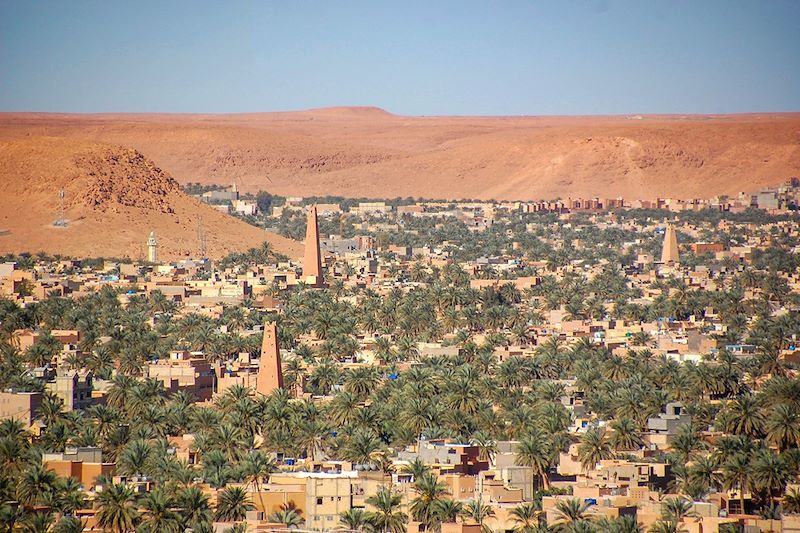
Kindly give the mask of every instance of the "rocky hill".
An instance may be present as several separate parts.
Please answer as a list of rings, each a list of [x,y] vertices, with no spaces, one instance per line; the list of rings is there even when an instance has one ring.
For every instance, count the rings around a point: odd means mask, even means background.
[[[0,228],[7,230],[0,235],[0,252],[41,251],[76,256],[141,258],[145,253],[145,241],[150,231],[156,231],[161,259],[174,259],[197,254],[199,248],[198,225],[206,236],[206,249],[210,257],[220,257],[233,251],[242,251],[268,240],[277,251],[295,257],[299,255],[301,244],[265,232],[218,211],[184,194],[176,180],[135,149],[65,138],[47,137],[26,137],[20,140],[0,143]],[[66,227],[53,226],[59,215],[59,190],[64,190]]]
[[[403,117],[369,107],[235,115],[110,115],[0,114],[0,139],[16,139],[29,135],[47,135],[72,139],[108,142],[140,150],[181,182],[236,183],[245,191],[265,190],[282,195],[326,195],[392,197],[535,199],[577,196],[652,198],[657,196],[696,197],[738,193],[781,182],[800,173],[800,114],[784,114],[599,117]]]

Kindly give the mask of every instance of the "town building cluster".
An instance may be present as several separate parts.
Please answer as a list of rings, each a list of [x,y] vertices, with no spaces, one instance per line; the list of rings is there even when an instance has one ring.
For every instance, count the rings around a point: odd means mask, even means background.
[[[3,311],[4,342],[25,361],[21,368],[4,367],[6,388],[0,394],[0,421],[16,420],[34,445],[42,445],[41,467],[78,483],[82,503],[64,515],[79,520],[87,532],[116,530],[105,514],[114,490],[121,487],[138,497],[174,489],[154,465],[163,459],[188,472],[186,480],[207,503],[212,530],[270,531],[282,529],[466,533],[490,531],[575,531],[576,523],[594,524],[587,531],[618,531],[626,519],[642,532],[668,524],[688,533],[800,531],[797,496],[799,459],[766,490],[715,453],[738,437],[762,443],[764,456],[789,464],[800,443],[800,422],[787,437],[769,432],[777,406],[800,407],[795,366],[800,358],[797,322],[800,288],[798,266],[797,182],[773,190],[706,201],[569,199],[555,202],[362,202],[349,206],[288,198],[265,218],[277,228],[302,215],[306,248],[302,263],[266,252],[219,262],[201,258],[159,263],[156,234],[147,235],[148,261],[118,262],[25,256],[0,264],[0,295],[20,312]],[[790,392],[763,400],[760,430],[737,426],[736,408],[746,398],[764,398],[780,385]],[[257,204],[241,199],[235,190],[204,192],[203,198],[244,215],[257,216]],[[124,309],[132,318],[100,329],[79,326],[103,315],[102,306]],[[15,495],[12,505],[36,513],[49,504],[35,496]],[[138,521],[155,520],[150,499],[131,500]],[[87,317],[63,315],[64,302],[90,302]],[[71,420],[94,420],[93,439],[78,430],[66,436]],[[762,223],[725,217],[764,209]],[[135,463],[138,443],[149,443],[154,457]],[[252,453],[262,454],[270,467],[246,470]],[[395,412],[401,430],[372,420]],[[136,413],[150,430],[120,419],[120,413]],[[691,217],[701,210],[722,213],[721,218]],[[131,332],[148,339],[139,345],[124,337]],[[704,465],[710,465],[701,489],[695,488]],[[760,340],[780,325],[777,341]],[[130,354],[134,346],[146,346],[146,354]],[[49,321],[47,313],[62,313],[61,321]],[[448,410],[470,420],[450,420]],[[179,418],[191,406],[194,419]],[[169,412],[168,426],[157,415]]]

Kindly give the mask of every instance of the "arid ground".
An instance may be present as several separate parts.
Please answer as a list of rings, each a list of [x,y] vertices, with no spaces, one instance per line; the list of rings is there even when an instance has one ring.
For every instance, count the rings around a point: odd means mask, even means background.
[[[258,229],[184,194],[175,180],[134,149],[58,137],[32,137],[0,144],[0,253],[45,251],[49,253],[85,257],[146,258],[145,242],[150,231],[156,231],[160,259],[169,260],[199,255],[198,225],[206,237],[206,251],[210,257],[218,258],[232,251],[242,251],[268,240],[276,251],[297,258],[301,252],[301,244]],[[66,227],[55,227],[52,222],[60,216],[58,191],[63,189]]]
[[[0,141],[30,136],[48,136],[115,144],[140,151],[180,182],[237,183],[246,191],[266,190],[281,195],[325,195],[391,197],[534,199],[579,196],[650,198],[658,196],[695,197],[737,193],[780,182],[800,172],[800,114],[768,114],[708,116],[552,117],[401,117],[376,108],[332,108],[301,112],[236,115],[92,115],[0,114]]]
[[[268,237],[278,250],[294,256],[299,245],[261,231],[219,213],[180,193],[178,183],[236,183],[244,192],[264,190],[281,195],[333,195],[359,197],[542,199],[585,197],[644,199],[659,197],[701,197],[750,191],[800,175],[800,114],[757,114],[710,116],[548,117],[403,117],[375,108],[330,108],[300,112],[233,115],[89,115],[22,113],[0,113],[0,228],[9,232],[0,236],[0,251],[38,250],[85,255],[139,256],[148,231],[156,230],[165,259],[196,254],[198,220],[202,218],[211,257],[253,246]],[[59,188],[66,189],[67,218],[72,221],[66,229],[49,226],[57,214]]]

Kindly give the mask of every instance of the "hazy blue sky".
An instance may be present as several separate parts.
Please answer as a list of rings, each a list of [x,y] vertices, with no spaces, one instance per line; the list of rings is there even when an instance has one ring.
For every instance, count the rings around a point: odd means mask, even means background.
[[[764,111],[800,111],[800,0],[706,1],[697,0],[483,1],[351,1],[343,0],[252,2],[154,1],[0,0],[0,110],[171,112],[236,112],[286,110],[335,105],[375,105],[400,114],[563,114],[708,113]]]

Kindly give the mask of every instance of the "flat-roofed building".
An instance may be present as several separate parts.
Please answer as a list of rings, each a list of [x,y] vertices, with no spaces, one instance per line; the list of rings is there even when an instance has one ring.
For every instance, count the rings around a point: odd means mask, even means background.
[[[55,376],[52,381],[47,382],[45,386],[47,390],[51,392],[61,399],[66,411],[79,410],[85,409],[93,404],[94,400],[92,395],[93,385],[93,372],[84,370],[66,370],[58,369]]]
[[[177,350],[170,353],[169,359],[152,362],[146,366],[147,377],[162,381],[168,390],[176,389],[185,391],[201,401],[210,400],[213,394],[215,379],[215,374],[209,362],[200,354]]]
[[[36,417],[36,415],[42,402],[43,394],[39,392],[19,392],[8,390],[0,393],[0,420],[5,420],[10,419],[17,420],[26,425],[31,425]]]
[[[92,487],[96,482],[96,478],[101,475],[113,476],[117,466],[113,463],[103,463],[101,447],[67,447],[62,453],[47,453],[42,456],[42,462],[44,467],[55,472],[58,476],[75,478],[85,487]]]

